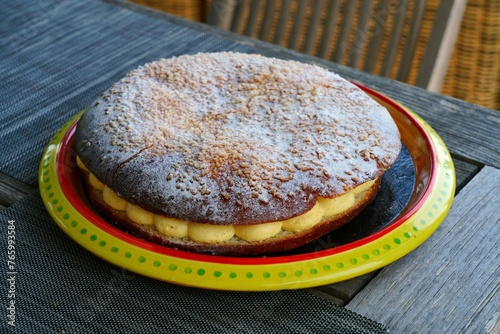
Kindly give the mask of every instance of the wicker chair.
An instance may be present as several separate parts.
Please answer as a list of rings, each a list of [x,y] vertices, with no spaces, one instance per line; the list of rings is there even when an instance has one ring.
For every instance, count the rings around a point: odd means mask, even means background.
[[[129,0],[135,3],[169,13],[174,15],[179,16],[192,21],[203,22],[205,19],[209,4],[211,0]]]
[[[391,0],[365,0],[361,1],[345,0],[324,1],[286,0],[213,0],[208,16],[207,23],[306,53],[369,72],[406,82],[435,91],[439,91],[443,82],[465,7],[466,0],[442,0],[434,15],[438,18],[430,31],[421,30],[426,10],[426,1]],[[420,35],[426,35],[427,45],[421,58],[415,57]],[[415,68],[419,69],[416,77],[412,78],[409,73]]]
[[[441,93],[493,109],[500,110],[500,0],[468,0],[466,11],[462,23],[460,31]]]

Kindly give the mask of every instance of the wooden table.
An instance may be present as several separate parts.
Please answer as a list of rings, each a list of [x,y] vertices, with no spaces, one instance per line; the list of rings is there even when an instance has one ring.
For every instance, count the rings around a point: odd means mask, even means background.
[[[182,21],[162,13],[155,12],[120,1],[107,1],[145,15],[176,23],[178,29],[192,29],[250,46],[263,55],[314,63],[332,70],[347,78],[376,90],[400,102],[415,112],[428,122],[443,139],[452,155],[457,177],[457,188],[453,207],[435,234],[417,249],[398,261],[380,270],[343,282],[309,289],[310,292],[386,325],[395,333],[417,332],[422,333],[460,332],[491,333],[500,333],[500,296],[498,291],[500,280],[499,236],[500,212],[500,112],[487,109],[384,78],[374,76],[278,47],[215,29],[209,26]],[[0,211],[12,205],[38,189],[0,172]]]

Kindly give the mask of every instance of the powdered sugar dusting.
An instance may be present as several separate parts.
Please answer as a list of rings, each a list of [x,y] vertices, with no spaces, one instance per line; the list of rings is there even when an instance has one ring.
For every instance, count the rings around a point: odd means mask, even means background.
[[[247,224],[285,219],[305,212],[313,206],[318,196],[333,197],[381,175],[396,159],[401,146],[398,131],[388,112],[356,87],[333,73],[316,66],[253,55],[229,53],[195,55],[159,60],[134,70],[108,90],[85,114],[80,123],[88,129],[77,131],[77,149],[83,162],[102,180],[127,200],[150,211],[186,220],[225,224],[239,222]],[[107,148],[85,149],[98,143]],[[107,159],[96,159],[96,155],[107,155]],[[110,179],[109,169],[115,171]]]

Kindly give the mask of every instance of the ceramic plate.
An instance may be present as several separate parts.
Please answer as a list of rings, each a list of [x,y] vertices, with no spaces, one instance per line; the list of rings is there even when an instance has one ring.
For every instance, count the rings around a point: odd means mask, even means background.
[[[355,277],[385,266],[410,252],[426,240],[437,228],[451,207],[455,189],[455,175],[451,157],[443,142],[433,129],[414,113],[392,100],[374,91],[360,86],[377,101],[387,107],[398,126],[409,157],[412,163],[411,188],[401,207],[389,221],[351,240],[319,247],[305,247],[290,253],[261,257],[230,257],[203,255],[175,250],[147,242],[130,235],[108,223],[93,210],[87,197],[75,159],[76,154],[73,148],[73,139],[76,123],[81,113],[69,120],[51,139],[43,155],[39,170],[39,185],[42,198],[48,211],[60,228],[74,240],[87,250],[113,264],[136,273],[172,283],[203,288],[230,290],[271,290],[303,288],[333,283]]]

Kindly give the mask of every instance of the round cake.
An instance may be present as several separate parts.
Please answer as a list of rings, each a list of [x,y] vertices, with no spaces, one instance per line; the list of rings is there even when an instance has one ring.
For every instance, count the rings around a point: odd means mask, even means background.
[[[78,122],[75,137],[78,165],[82,171],[93,206],[104,216],[130,233],[152,242],[182,250],[221,255],[255,255],[288,250],[309,242],[349,221],[371,202],[376,195],[382,174],[396,161],[401,149],[400,134],[388,111],[350,82],[321,67],[251,54],[227,53],[205,53],[158,60],[133,70],[99,97],[92,107],[88,108]]]

